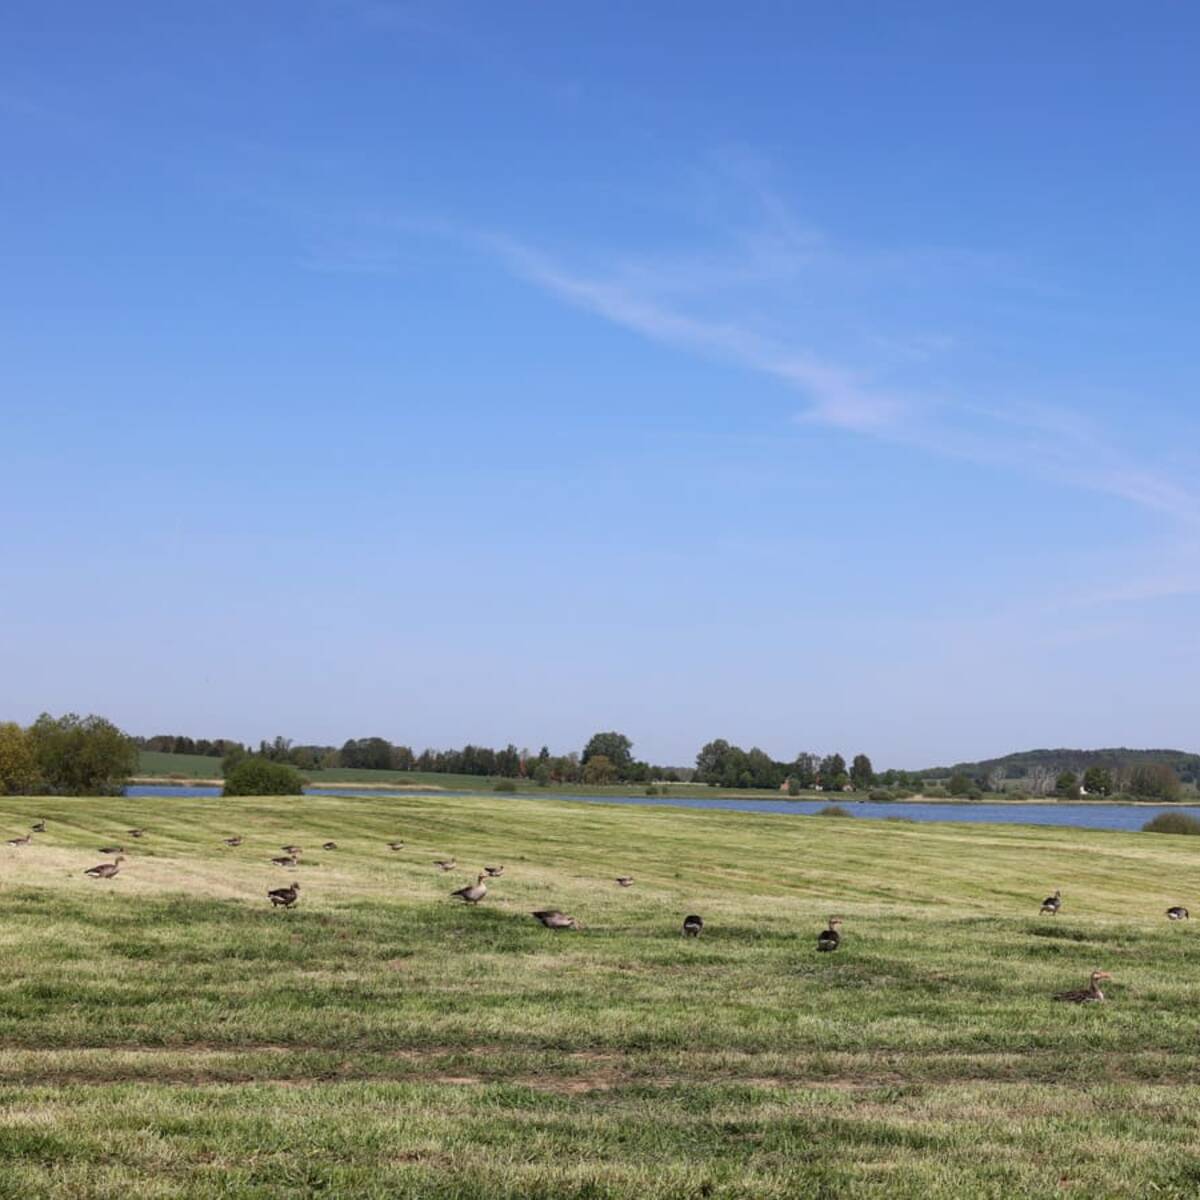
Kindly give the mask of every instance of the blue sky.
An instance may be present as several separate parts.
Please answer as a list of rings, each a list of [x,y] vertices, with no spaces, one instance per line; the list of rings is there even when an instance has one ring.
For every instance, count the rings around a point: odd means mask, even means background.
[[[434,4],[347,0],[187,6],[14,0],[0,13],[0,506],[0,716],[29,721],[42,709],[104,712],[133,732],[331,741],[374,733],[419,746],[476,742],[577,748],[593,729],[620,728],[654,761],[685,762],[718,735],[788,758],[801,749],[869,752],[878,764],[916,767],[1036,745],[1199,745],[1193,727],[1200,537],[1195,124],[1200,15],[1184,4],[650,4]]]

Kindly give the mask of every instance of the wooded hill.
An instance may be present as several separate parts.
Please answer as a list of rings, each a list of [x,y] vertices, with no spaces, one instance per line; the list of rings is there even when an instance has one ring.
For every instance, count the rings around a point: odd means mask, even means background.
[[[1054,774],[1070,770],[1081,776],[1089,767],[1100,767],[1114,772],[1152,764],[1161,764],[1170,767],[1185,784],[1200,781],[1200,755],[1172,749],[1142,749],[1114,748],[1090,750],[1060,748],[1031,750],[991,759],[934,768],[920,773],[926,779],[948,778],[958,772],[974,778],[985,778],[999,767],[1008,779],[1023,779],[1039,768]]]

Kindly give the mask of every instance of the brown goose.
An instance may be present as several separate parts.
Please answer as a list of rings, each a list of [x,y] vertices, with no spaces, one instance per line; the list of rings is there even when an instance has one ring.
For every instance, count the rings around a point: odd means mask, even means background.
[[[1041,915],[1046,913],[1056,916],[1061,907],[1061,892],[1057,889],[1053,895],[1043,900],[1040,910]]]
[[[103,854],[114,855],[124,855],[124,846],[110,846],[99,848],[99,852]]]
[[[136,829],[131,829],[127,831],[128,835],[136,839],[144,836],[145,830],[140,828]]]
[[[683,935],[689,937],[698,937],[704,926],[703,918],[698,915],[692,914],[685,917],[682,928]]]
[[[1185,920],[1189,919],[1189,913],[1187,908],[1182,906],[1174,906],[1165,911],[1167,918],[1172,921]]]
[[[446,872],[452,870],[457,866],[455,858],[451,858],[446,860],[437,860],[435,863],[442,871]]]
[[[478,874],[476,884],[466,886],[451,893],[452,898],[457,897],[470,904],[477,904],[486,896],[488,889],[485,881],[487,877],[485,873]]]
[[[112,863],[103,863],[86,870],[84,875],[94,878],[111,878],[119,872],[121,862],[124,861],[124,855],[118,854]]]
[[[333,851],[338,849],[337,843],[331,840],[322,844],[322,849],[328,851]]]
[[[541,910],[532,912],[532,916],[536,919],[545,927],[553,930],[576,929],[580,927],[576,919],[558,910]]]
[[[19,847],[29,845],[32,839],[31,834],[27,834],[8,840],[7,844],[14,847]]]
[[[503,875],[504,869],[504,865],[498,866],[485,866],[484,870],[489,877],[493,878],[497,878]]]
[[[819,951],[833,952],[839,948],[841,940],[839,928],[842,923],[841,918],[830,916],[828,923],[828,928],[819,934],[817,940],[817,947]]]
[[[44,833],[46,830],[46,822],[44,819],[40,819],[30,827],[33,833]]]
[[[388,843],[388,848],[395,852],[404,849],[405,843],[402,841],[393,841]]]
[[[244,838],[240,835],[236,835],[223,839],[223,844],[232,847],[240,846],[243,842]]]
[[[286,909],[290,909],[297,901],[300,888],[300,884],[297,882],[285,887],[269,890],[267,894],[273,906],[282,906]]]
[[[634,881],[633,877],[627,876],[616,877],[615,881],[621,888],[627,888],[633,885]]]
[[[1105,971],[1095,971],[1090,975],[1089,987],[1059,993],[1054,996],[1054,1000],[1075,1003],[1104,1002],[1105,996],[1099,985],[1100,980],[1107,980],[1112,978],[1111,974]]]
[[[303,852],[301,847],[294,845],[285,845],[280,847],[285,853],[290,855],[293,857],[298,857]]]
[[[291,868],[298,866],[298,859],[292,855],[282,855],[284,856],[273,857],[270,861],[274,864],[283,867]]]

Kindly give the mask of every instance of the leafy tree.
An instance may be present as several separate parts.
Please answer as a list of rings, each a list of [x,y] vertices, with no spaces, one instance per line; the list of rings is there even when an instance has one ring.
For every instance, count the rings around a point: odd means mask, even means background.
[[[854,759],[849,774],[851,784],[857,792],[869,789],[874,780],[874,773],[871,761],[867,755],[859,754]]]
[[[946,788],[951,796],[967,796],[974,788],[974,784],[970,777],[963,772],[956,772],[947,782]]]
[[[226,779],[239,763],[249,757],[248,752],[244,746],[237,744],[228,749],[222,759],[221,766],[222,774]]]
[[[40,785],[40,775],[34,745],[28,733],[19,725],[14,722],[0,723],[0,794],[20,795],[34,793]]]
[[[256,755],[243,758],[226,774],[223,795],[231,796],[300,795],[303,788],[303,780],[298,772],[290,765]]]
[[[847,775],[846,763],[841,755],[835,753],[824,757],[821,761],[819,769],[819,781],[822,787],[827,790],[839,790],[844,784],[836,784],[836,780]]]
[[[394,748],[388,740],[380,737],[369,737],[360,739],[351,739],[346,741],[339,752],[339,762],[342,767],[354,769],[372,769],[379,770],[392,768]]]
[[[533,780],[540,787],[548,787],[552,778],[551,768],[548,760],[543,761],[539,760],[533,772]]]
[[[813,753],[801,752],[796,757],[788,769],[788,775],[797,785],[799,789],[806,789],[814,787],[818,780],[819,768],[819,760]]]
[[[1060,773],[1057,777],[1055,787],[1056,794],[1062,798],[1073,798],[1079,796],[1079,781],[1074,772],[1067,770]]]
[[[1148,763],[1134,767],[1130,773],[1129,786],[1130,793],[1140,798],[1150,798],[1170,801],[1177,800],[1181,793],[1180,781],[1174,770],[1164,764],[1156,763]]]
[[[695,781],[715,786],[720,786],[722,768],[726,758],[733,747],[724,739],[717,739],[704,745],[697,755]]]
[[[118,793],[137,768],[137,749],[133,740],[105,718],[93,715],[84,718],[69,713],[59,718],[43,713],[28,731],[40,774],[51,793],[70,795],[101,795]]]
[[[1113,778],[1111,772],[1106,768],[1094,766],[1087,769],[1083,778],[1083,788],[1089,795],[1109,796],[1113,790]]]
[[[605,756],[618,777],[624,778],[632,764],[632,741],[624,735],[614,731],[595,733],[584,747],[581,758],[582,763],[585,767],[594,756]]]
[[[602,754],[593,754],[584,765],[583,774],[583,781],[588,784],[602,785],[612,782],[616,777],[616,771],[614,766],[607,756]]]

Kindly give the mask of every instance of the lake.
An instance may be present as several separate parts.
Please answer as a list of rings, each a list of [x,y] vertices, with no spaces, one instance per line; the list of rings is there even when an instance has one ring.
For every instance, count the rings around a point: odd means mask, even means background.
[[[1160,812],[1186,812],[1200,819],[1200,807],[1037,803],[1012,804],[900,802],[879,803],[836,800],[856,817],[879,819],[897,817],[923,821],[1048,825],[1117,830],[1140,830],[1142,825]],[[778,813],[796,816],[813,814],[831,801],[756,800],[718,797],[614,796],[532,793],[497,793],[495,798],[556,799],[590,803],[624,805],[653,805],[688,808]],[[336,796],[356,795],[377,796],[435,796],[492,795],[486,792],[405,789],[399,790],[371,789],[356,793],[351,789],[308,787],[304,794]],[[125,788],[125,796],[210,797],[221,794],[218,786],[137,785]]]

